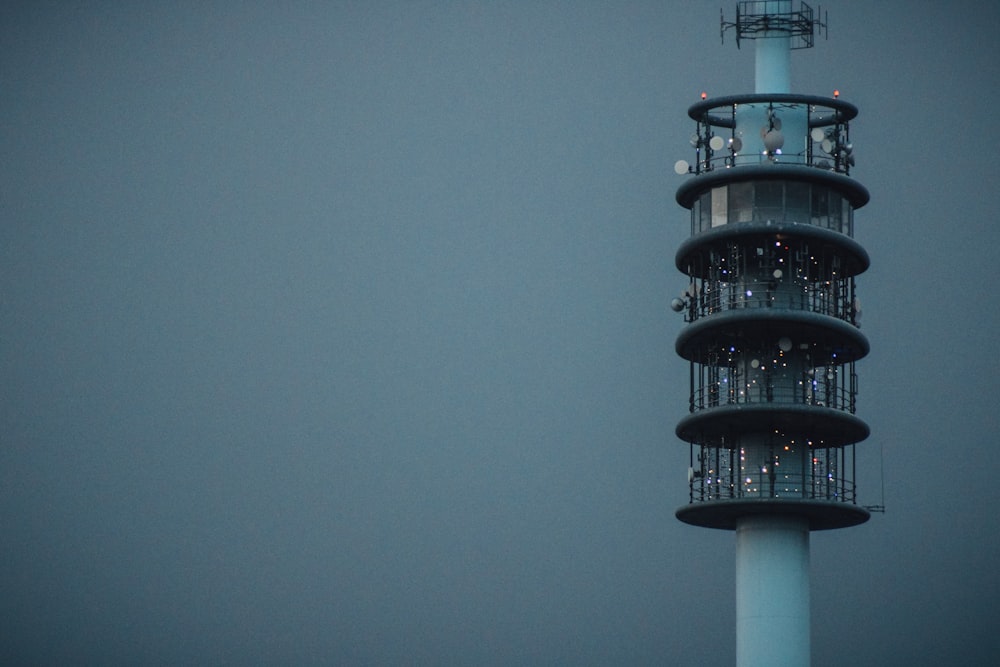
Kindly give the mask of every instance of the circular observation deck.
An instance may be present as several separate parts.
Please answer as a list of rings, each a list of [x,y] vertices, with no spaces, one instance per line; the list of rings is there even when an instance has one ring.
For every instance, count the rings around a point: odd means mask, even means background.
[[[759,402],[743,401],[723,404],[698,410],[682,418],[675,428],[676,437],[688,442],[694,442],[707,446],[719,446],[726,441],[733,441],[745,434],[780,432],[784,434],[812,434],[817,446],[830,448],[850,445],[866,439],[870,433],[868,425],[845,408],[820,406],[805,395],[799,400],[793,396],[781,397],[779,392],[778,400]]]
[[[691,106],[687,113],[697,124],[697,130],[690,140],[696,152],[694,165],[678,163],[675,167],[678,173],[688,172],[698,174],[721,168],[761,165],[792,164],[812,167],[818,170],[847,175],[854,163],[853,148],[849,134],[849,121],[858,115],[857,107],[836,98],[788,94],[748,94],[704,100]]]
[[[702,362],[709,351],[731,347],[740,349],[765,341],[773,341],[776,345],[780,338],[787,338],[793,348],[808,351],[816,364],[825,363],[845,364],[863,358],[870,350],[869,342],[861,331],[846,321],[832,316],[807,311],[760,307],[725,310],[698,319],[682,329],[675,342],[675,350],[679,356],[693,362]]]
[[[677,189],[675,196],[676,203],[690,210],[699,196],[707,190],[732,183],[786,181],[804,183],[819,186],[840,193],[849,204],[855,209],[863,207],[870,199],[870,193],[864,186],[842,173],[821,169],[805,169],[800,165],[796,164],[764,162],[732,168],[715,169],[699,172],[697,178],[688,180]]]
[[[736,530],[739,519],[747,516],[766,515],[786,515],[804,517],[809,521],[810,530],[826,530],[850,527],[864,523],[871,517],[869,511],[849,502],[803,499],[761,498],[733,500],[722,499],[691,503],[676,510],[675,515],[678,519],[691,525],[728,530]]]
[[[869,255],[859,243],[843,233],[807,222],[761,220],[750,220],[717,225],[699,232],[682,243],[675,255],[675,264],[679,271],[695,277],[707,278],[714,259],[712,255],[725,252],[736,243],[746,247],[768,248],[786,246],[793,242],[797,249],[806,246],[809,255],[824,258],[824,264],[833,264],[827,258],[837,257],[841,278],[856,276],[867,270],[870,265]]]

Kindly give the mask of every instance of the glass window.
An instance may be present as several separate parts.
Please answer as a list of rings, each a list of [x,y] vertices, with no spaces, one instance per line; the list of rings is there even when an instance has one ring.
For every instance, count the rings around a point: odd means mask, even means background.
[[[816,186],[812,188],[812,224],[822,227],[829,227],[829,191],[821,186]]]
[[[726,185],[712,189],[712,204],[711,208],[712,218],[712,227],[720,226],[727,223],[727,218],[728,208],[727,203],[728,201]]]
[[[789,221],[805,222],[809,220],[810,214],[810,187],[808,183],[794,182],[788,182],[786,185],[786,206],[785,219]]]
[[[752,211],[753,195],[753,183],[749,182],[735,183],[729,186],[729,220],[733,222],[749,221],[753,219]]]
[[[844,203],[842,197],[836,195],[832,195],[829,197],[830,205],[830,212],[829,217],[830,223],[829,227],[838,231],[841,231],[842,216],[842,207]]]
[[[712,210],[711,206],[712,196],[711,191],[702,194],[700,198],[700,211],[699,230],[705,230],[711,228],[711,218]]]
[[[784,183],[779,181],[765,181],[756,183],[755,210],[755,214],[754,219],[761,220],[780,220],[783,216],[783,199]]]

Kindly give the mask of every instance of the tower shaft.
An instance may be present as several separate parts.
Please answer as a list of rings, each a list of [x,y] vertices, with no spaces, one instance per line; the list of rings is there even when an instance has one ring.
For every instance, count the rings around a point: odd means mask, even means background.
[[[677,250],[676,266],[689,280],[683,297],[672,302],[688,323],[676,340],[676,351],[691,363],[689,413],[677,425],[676,434],[690,444],[690,503],[676,512],[679,519],[692,525],[736,531],[737,666],[742,667],[804,667],[810,663],[809,531],[853,526],[868,520],[869,512],[856,504],[854,446],[869,435],[868,425],[855,415],[857,388],[855,362],[868,355],[868,341],[859,330],[855,278],[869,267],[868,255],[853,238],[854,211],[868,202],[868,191],[848,176],[853,159],[848,127],[858,109],[838,99],[790,94],[790,50],[812,46],[814,27],[822,26],[806,3],[792,0],[752,0],[737,3],[736,21],[722,26],[735,29],[737,39],[755,40],[755,93],[697,102],[687,113],[698,125],[691,142],[697,153],[693,167],[680,160],[677,171],[694,175],[677,190],[677,202],[691,211],[691,237]]]
[[[740,518],[736,530],[736,577],[737,667],[801,667],[810,663],[809,523],[803,517],[764,515]]]
[[[769,17],[790,14],[792,9],[792,0],[768,0],[756,3],[756,10],[762,13],[766,25],[756,37],[761,37],[755,40],[755,93],[791,93],[790,79],[791,59],[791,39],[787,29],[780,25],[776,28],[771,27]]]
[[[763,515],[739,517],[736,524],[736,607],[737,667],[800,667],[810,664],[809,547],[809,524],[804,518],[794,516]],[[755,94],[786,94],[791,92],[790,74],[791,66],[790,37],[782,31],[766,30],[755,42]],[[791,10],[791,1],[779,0],[764,2],[764,12],[786,13]],[[759,468],[765,468],[768,461],[759,461]]]
[[[758,40],[756,45],[755,64],[755,93],[790,93],[790,60],[789,38],[784,36],[776,36],[766,39]]]

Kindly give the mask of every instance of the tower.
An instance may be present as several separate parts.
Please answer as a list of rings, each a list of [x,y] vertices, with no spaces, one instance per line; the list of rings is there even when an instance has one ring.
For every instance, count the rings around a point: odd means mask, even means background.
[[[853,238],[854,211],[868,203],[868,191],[849,176],[854,162],[848,127],[859,110],[840,99],[790,93],[790,51],[812,46],[815,31],[826,28],[804,1],[738,1],[735,23],[722,20],[722,33],[733,28],[737,42],[755,40],[755,92],[699,101],[687,111],[696,124],[694,164],[679,160],[675,169],[688,177],[676,192],[676,201],[691,213],[691,235],[676,252],[676,264],[689,283],[683,295],[671,304],[686,320],[676,342],[676,352],[690,363],[689,413],[677,424],[676,434],[690,445],[689,503],[675,512],[680,521],[697,526],[733,530],[736,534],[737,666],[809,665],[809,531],[849,527],[868,521],[869,511],[856,504],[854,445],[869,436],[869,427],[855,415],[857,388],[855,363],[869,352],[869,343],[858,327],[859,308],[854,279],[870,265],[867,253]]]

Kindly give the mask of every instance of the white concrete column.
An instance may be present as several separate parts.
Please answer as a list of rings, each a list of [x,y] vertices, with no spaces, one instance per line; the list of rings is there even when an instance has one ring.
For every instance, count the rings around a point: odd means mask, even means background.
[[[755,71],[755,93],[761,93],[782,94],[790,92],[790,39],[786,37],[756,38]]]
[[[809,530],[808,521],[801,517],[762,515],[744,517],[738,521],[736,555],[737,667],[808,667],[810,660]]]
[[[786,32],[776,31],[769,31],[755,37],[755,93],[776,93],[781,94],[790,93],[791,41]],[[771,0],[764,3],[764,11],[768,13],[787,14],[791,12],[791,0]]]

